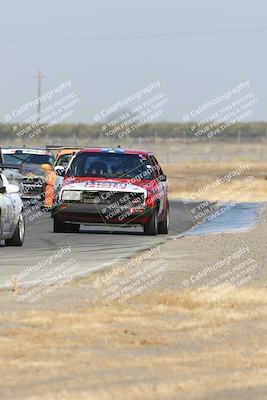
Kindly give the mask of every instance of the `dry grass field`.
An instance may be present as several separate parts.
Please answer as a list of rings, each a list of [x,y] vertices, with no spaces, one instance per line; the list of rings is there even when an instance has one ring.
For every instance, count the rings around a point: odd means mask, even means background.
[[[85,307],[78,311],[26,311],[19,318],[1,313],[0,369],[1,379],[6,388],[0,391],[1,398],[6,399],[74,399],[106,400],[113,399],[219,399],[228,398],[243,399],[242,394],[250,390],[262,392],[262,397],[256,397],[264,399],[264,384],[267,380],[267,351],[262,340],[267,334],[267,309],[266,290],[249,288],[227,293],[216,303],[192,301],[192,291],[184,289],[178,293],[155,293],[139,297],[127,304],[119,305],[96,304]],[[228,390],[236,394],[229,398]]]
[[[163,164],[164,170],[168,177],[169,184],[170,198],[176,198],[187,199],[192,198],[196,200],[227,201],[265,201],[267,198],[267,163],[257,163],[236,161],[227,163],[197,162],[187,162],[182,164],[178,163],[174,164]],[[246,164],[248,168],[228,182],[220,184],[216,188],[208,190],[199,194],[196,193],[207,185],[212,183],[230,173],[237,170]],[[246,185],[244,179],[251,177],[251,183]]]
[[[260,226],[251,232],[234,234],[212,235],[212,239],[205,237],[186,238],[168,243],[168,260],[174,270],[171,279],[178,279],[175,273],[188,274],[191,268],[196,270],[215,260],[229,254],[247,243],[257,261],[261,277],[256,286],[245,287],[223,292],[216,302],[207,296],[196,303],[193,289],[182,289],[170,284],[165,289],[157,286],[139,296],[133,297],[124,304],[86,301],[79,306],[57,308],[56,302],[34,309],[22,309],[16,304],[13,312],[1,311],[0,316],[0,399],[53,400],[109,400],[113,399],[136,400],[172,400],[176,399],[213,400],[265,400],[267,396],[267,354],[266,239],[266,212]],[[237,156],[239,147],[232,145],[222,147],[220,157],[209,149],[210,153],[201,145],[182,150],[183,160],[179,159],[180,146],[173,146],[167,158],[165,146],[151,148],[158,153],[169,180],[170,198],[192,198],[225,201],[264,201],[267,196],[267,161],[260,145],[247,145],[242,156]],[[215,189],[201,192],[201,197],[197,197],[201,188],[238,169],[242,165],[248,165],[247,169],[227,183],[217,185]],[[253,176],[253,187],[246,186],[243,180]],[[72,286],[80,289],[73,281]],[[68,288],[64,288],[65,296]]]

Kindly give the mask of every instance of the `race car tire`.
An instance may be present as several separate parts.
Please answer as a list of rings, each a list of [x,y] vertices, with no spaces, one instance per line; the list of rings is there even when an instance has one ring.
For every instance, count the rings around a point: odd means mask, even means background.
[[[67,228],[68,228],[67,226],[68,224],[64,222],[60,221],[58,217],[54,217],[53,220],[53,231],[56,233],[62,233],[67,232]]]
[[[79,232],[80,226],[79,224],[68,224],[68,228],[67,228],[69,232]]]
[[[53,231],[56,233],[74,232],[78,232],[80,228],[80,225],[78,224],[73,224],[62,222],[59,218],[55,216],[53,219]]]
[[[154,211],[150,219],[147,224],[144,225],[144,234],[147,235],[157,235],[158,231],[158,212],[156,211]]]
[[[5,245],[8,246],[22,246],[24,241],[25,233],[25,222],[23,214],[22,213],[19,215],[19,219],[14,233],[12,237],[13,238],[7,239],[5,241]]]
[[[169,226],[169,222],[170,218],[169,213],[169,205],[167,205],[167,207],[163,220],[159,223],[158,224],[158,233],[161,234],[168,234]]]

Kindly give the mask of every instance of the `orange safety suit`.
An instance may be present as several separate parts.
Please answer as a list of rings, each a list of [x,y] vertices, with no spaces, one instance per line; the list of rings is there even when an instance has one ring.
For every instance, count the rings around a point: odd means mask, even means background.
[[[50,166],[49,170],[47,166],[46,168],[41,168],[45,170],[44,181],[45,179],[44,190],[44,207],[51,208],[49,207],[53,207],[54,200],[55,186],[56,178],[57,176],[55,172]]]

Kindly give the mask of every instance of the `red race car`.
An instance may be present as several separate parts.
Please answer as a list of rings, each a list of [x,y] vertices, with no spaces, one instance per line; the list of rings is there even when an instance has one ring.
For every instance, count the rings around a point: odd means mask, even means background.
[[[143,226],[145,235],[167,234],[169,226],[169,204],[167,194],[167,179],[154,155],[149,152],[116,148],[90,148],[79,151],[66,171],[62,185],[57,196],[57,202],[52,214],[54,221],[54,232],[78,232],[81,225],[92,225]]]

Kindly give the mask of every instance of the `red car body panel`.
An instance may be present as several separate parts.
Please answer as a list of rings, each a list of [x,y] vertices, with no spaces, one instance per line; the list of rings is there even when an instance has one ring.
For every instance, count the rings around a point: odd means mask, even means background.
[[[145,204],[140,209],[134,208],[128,210],[128,214],[123,217],[123,224],[130,225],[145,225],[149,220],[151,216],[151,212],[157,208],[158,214],[159,223],[163,218],[168,206],[167,189],[167,183],[165,178],[162,180],[159,174],[153,172],[155,176],[154,179],[124,178],[107,178],[88,176],[65,176],[62,185],[61,192],[69,185],[73,185],[88,182],[90,189],[101,189],[101,184],[105,185],[105,189],[110,186],[110,191],[123,190],[127,191],[127,186],[130,184],[143,189],[146,193]],[[99,207],[95,205],[95,212],[91,205],[69,205],[63,203],[57,207],[58,218],[64,222],[68,222],[84,224],[121,224],[121,215],[115,215],[107,219]],[[94,148],[83,149],[77,153],[76,158],[79,154],[86,153],[109,153],[138,155],[149,160],[154,155],[146,151],[118,149]]]

